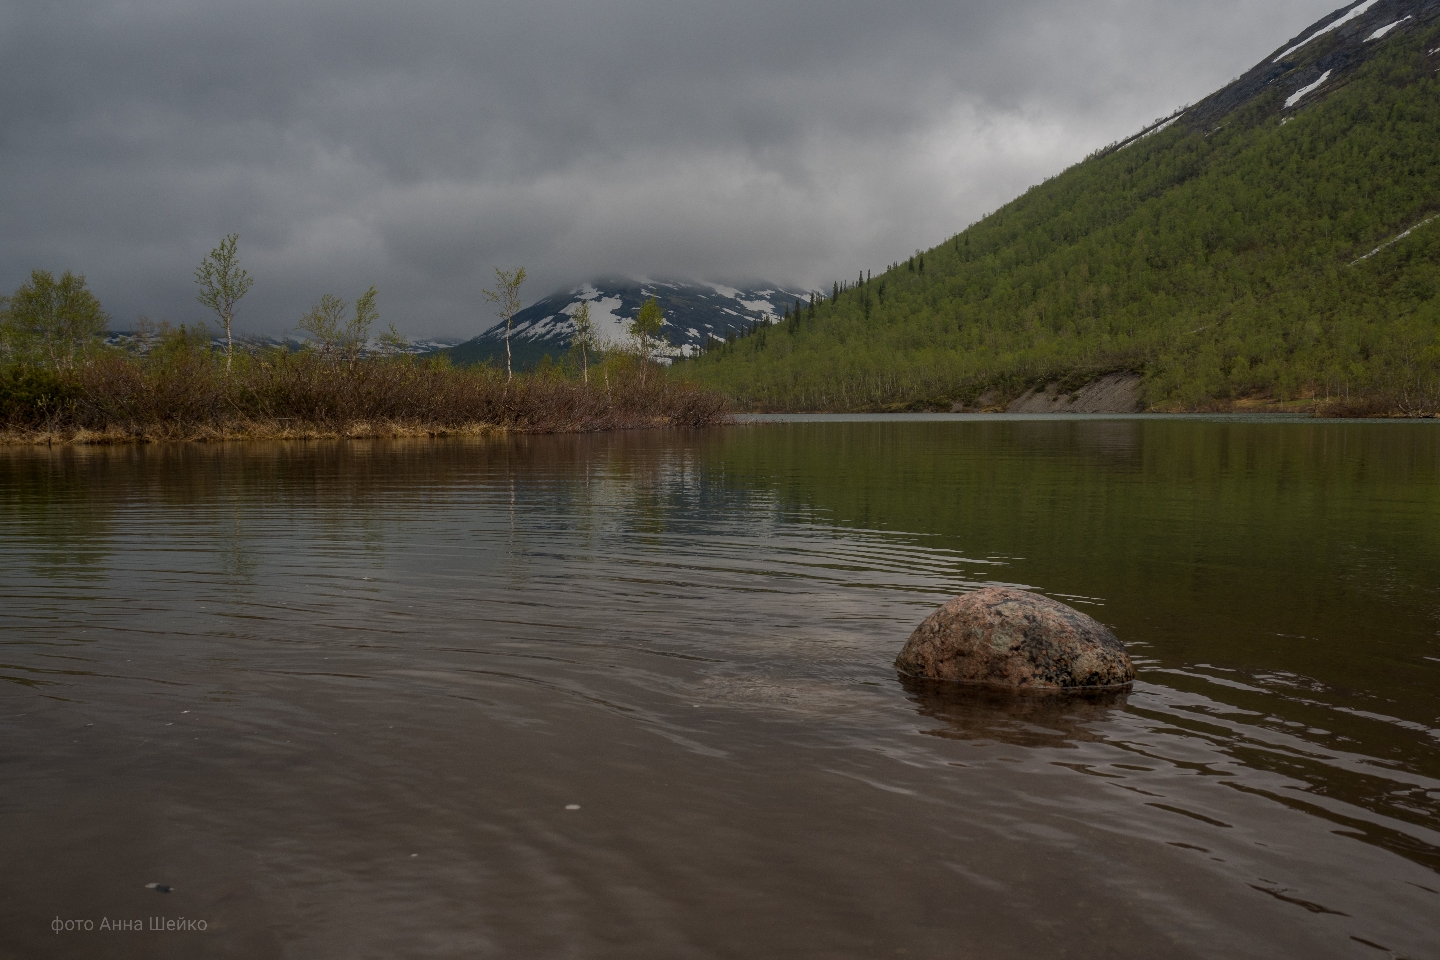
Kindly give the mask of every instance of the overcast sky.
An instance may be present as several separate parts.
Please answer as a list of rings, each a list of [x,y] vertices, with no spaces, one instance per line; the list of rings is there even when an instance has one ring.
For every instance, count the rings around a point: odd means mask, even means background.
[[[242,329],[283,332],[325,291],[352,298],[374,282],[383,318],[410,335],[471,335],[494,321],[479,298],[494,265],[527,267],[526,303],[591,277],[615,275],[742,282],[763,279],[815,288],[929,247],[1093,150],[1222,85],[1340,4],[1337,0],[598,0],[383,0],[7,0],[0,8],[0,290],[11,291],[35,268],[82,271],[121,329],[141,314],[183,323],[204,317],[193,297],[192,269],[225,232],[239,232],[241,256],[257,283],[238,311]]]

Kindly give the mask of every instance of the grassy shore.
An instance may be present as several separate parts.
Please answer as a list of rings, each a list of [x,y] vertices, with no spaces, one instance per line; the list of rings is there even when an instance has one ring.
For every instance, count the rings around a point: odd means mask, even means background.
[[[511,380],[492,368],[456,368],[445,363],[406,357],[335,358],[312,352],[237,355],[227,372],[224,357],[212,351],[188,349],[145,357],[107,352],[62,368],[14,365],[0,369],[0,443],[107,443],[173,440],[294,439],[470,435],[492,432],[574,432],[655,427],[699,427],[727,421],[727,401],[720,395],[621,358],[592,373],[588,383],[556,374],[522,374]]]

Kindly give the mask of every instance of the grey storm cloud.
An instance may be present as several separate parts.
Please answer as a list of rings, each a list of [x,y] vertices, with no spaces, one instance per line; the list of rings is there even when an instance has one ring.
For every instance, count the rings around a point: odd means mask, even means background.
[[[0,288],[11,290],[34,268],[83,271],[121,328],[141,314],[183,322],[202,318],[190,279],[195,263],[226,232],[240,233],[242,260],[258,280],[238,319],[249,331],[282,332],[323,292],[354,296],[372,283],[380,287],[382,318],[413,334],[472,334],[491,322],[479,298],[494,265],[526,265],[529,300],[597,276],[640,276],[744,282],[766,280],[817,288],[932,245],[1100,146],[1224,84],[1338,4],[1336,0],[836,0],[711,0],[533,0],[523,3],[153,0],[9,1],[0,14]]]

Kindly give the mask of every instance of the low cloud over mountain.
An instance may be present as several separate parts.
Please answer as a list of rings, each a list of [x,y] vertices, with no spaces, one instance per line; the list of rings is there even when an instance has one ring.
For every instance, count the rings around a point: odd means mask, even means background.
[[[142,313],[179,322],[198,318],[189,272],[225,232],[240,232],[242,258],[258,282],[238,314],[245,329],[280,333],[325,291],[351,297],[376,283],[383,317],[410,334],[472,334],[489,321],[480,293],[494,265],[528,267],[536,294],[601,276],[715,277],[740,286],[759,277],[817,289],[927,247],[1082,156],[1230,79],[1266,52],[1267,37],[1287,36],[1332,8],[1330,0],[1015,0],[843,1],[822,6],[791,0],[681,5],[644,0],[384,4],[331,0],[297,4],[268,0],[78,0],[64,5],[14,0],[0,14],[0,210],[0,290],[12,290],[32,267],[83,271],[120,326]]]

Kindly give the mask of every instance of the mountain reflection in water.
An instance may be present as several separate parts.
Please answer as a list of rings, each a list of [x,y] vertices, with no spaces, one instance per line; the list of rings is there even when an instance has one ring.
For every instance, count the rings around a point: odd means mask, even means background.
[[[934,418],[764,424],[706,431],[425,441],[0,450],[0,883],[0,957],[740,956],[1425,957],[1440,949],[1440,432],[1433,425],[1183,420]],[[1086,610],[1126,640],[1140,674],[1131,691],[1099,697],[1022,698],[901,681],[891,663],[913,627],[949,595],[989,582],[1028,586]],[[53,933],[53,920],[164,916],[206,920],[206,933]]]

